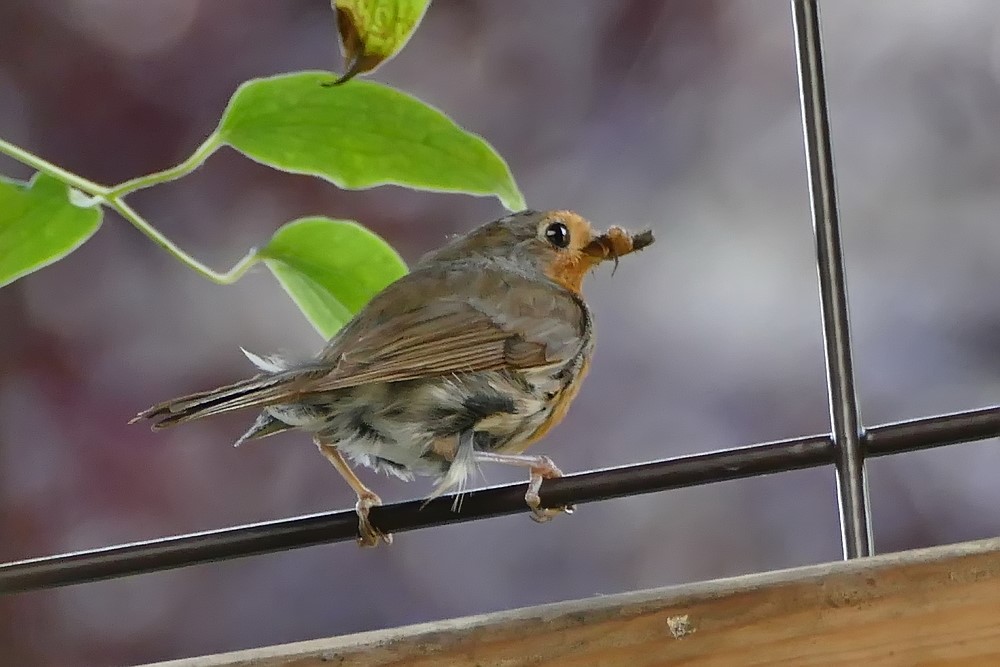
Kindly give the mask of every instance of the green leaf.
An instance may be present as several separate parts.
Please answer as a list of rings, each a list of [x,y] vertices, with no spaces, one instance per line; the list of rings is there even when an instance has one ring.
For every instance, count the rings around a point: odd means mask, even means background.
[[[308,217],[287,223],[278,230],[267,245],[258,253],[313,326],[326,338],[331,337],[376,294],[407,272],[406,265],[393,248],[371,231],[352,221],[331,219],[323,217]]]
[[[319,72],[304,72],[248,81],[239,88],[228,105],[218,131],[221,139],[251,158],[278,169],[322,177],[343,188],[364,189],[388,183],[416,189],[497,196],[509,210],[520,210],[526,206],[506,163],[484,139],[463,130],[444,114],[415,98],[387,86],[367,81],[353,81],[333,88],[321,85],[328,76]]]
[[[348,67],[339,84],[358,74],[372,71],[391,58],[402,49],[420,22],[431,0],[330,0],[335,11],[341,40],[341,47]]]
[[[50,176],[38,173],[29,183],[20,183],[0,178],[0,287],[8,284],[21,277],[59,260],[77,248],[96,232],[102,221],[102,210],[95,204],[83,207],[71,202],[74,192],[64,183]]]

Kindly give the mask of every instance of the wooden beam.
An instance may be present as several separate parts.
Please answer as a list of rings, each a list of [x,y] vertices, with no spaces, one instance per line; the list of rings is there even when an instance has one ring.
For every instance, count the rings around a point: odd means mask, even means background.
[[[682,665],[690,667],[861,665],[1000,665],[1000,538],[822,565],[562,603],[346,636],[163,663],[159,667],[288,666],[300,667],[469,666],[553,665],[562,667]]]

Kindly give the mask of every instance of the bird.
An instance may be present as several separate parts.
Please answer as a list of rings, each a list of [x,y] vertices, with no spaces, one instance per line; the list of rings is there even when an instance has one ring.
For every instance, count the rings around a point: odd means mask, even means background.
[[[650,230],[632,234],[615,225],[599,234],[583,216],[569,210],[523,210],[482,225],[422,257],[407,274],[382,289],[313,358],[299,362],[245,352],[259,373],[233,384],[164,401],[139,413],[132,421],[151,420],[154,431],[235,410],[259,408],[259,417],[236,444],[293,429],[311,433],[314,444],[356,493],[359,541],[363,547],[392,542],[392,535],[374,527],[368,513],[382,501],[354,472],[351,463],[406,480],[419,476],[437,477],[431,499],[451,489],[458,490],[452,509],[459,512],[462,495],[481,464],[489,462],[525,467],[530,475],[525,501],[535,521],[543,522],[573,507],[543,508],[538,493],[543,480],[563,475],[548,456],[525,452],[562,420],[586,376],[594,349],[593,316],[581,293],[584,277],[595,267],[649,246],[655,240]]]

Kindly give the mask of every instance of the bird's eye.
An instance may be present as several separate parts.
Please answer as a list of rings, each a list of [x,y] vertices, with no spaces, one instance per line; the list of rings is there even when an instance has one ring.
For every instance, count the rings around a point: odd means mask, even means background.
[[[564,248],[568,246],[570,241],[569,231],[563,222],[554,222],[546,227],[545,232],[546,239],[555,246],[560,248]]]

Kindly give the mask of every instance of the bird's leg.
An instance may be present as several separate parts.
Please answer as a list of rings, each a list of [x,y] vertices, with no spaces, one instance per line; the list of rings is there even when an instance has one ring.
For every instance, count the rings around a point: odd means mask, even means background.
[[[570,505],[559,508],[542,508],[539,493],[540,488],[543,480],[561,477],[562,473],[549,457],[541,455],[507,454],[491,452],[476,451],[475,455],[476,461],[486,461],[530,468],[530,474],[528,490],[525,495],[525,501],[532,512],[532,518],[537,522],[542,523],[550,520],[559,513],[572,513],[576,506]]]
[[[346,461],[337,446],[322,442],[317,436],[314,441],[320,452],[335,468],[356,493],[358,498],[355,507],[359,522],[359,545],[363,547],[376,547],[382,540],[387,544],[392,544],[392,535],[380,531],[371,524],[368,516],[371,507],[381,505],[381,499],[363,483]]]

